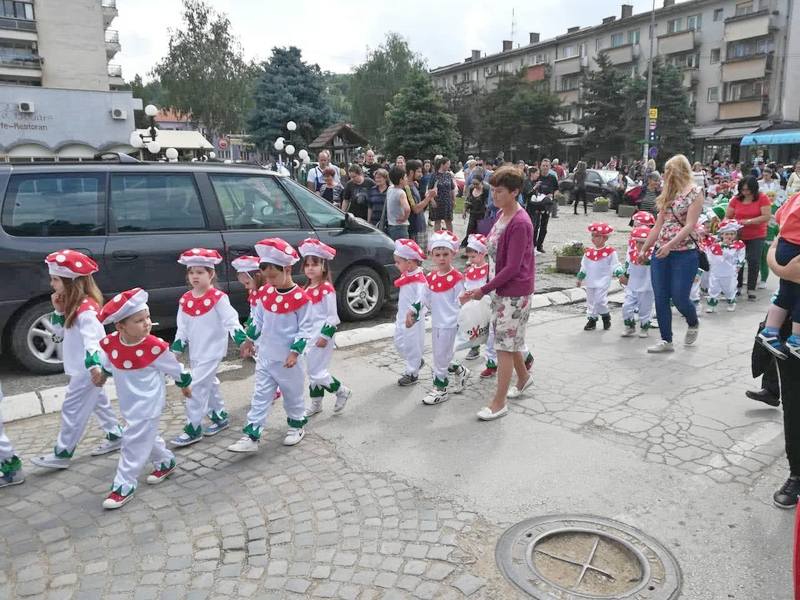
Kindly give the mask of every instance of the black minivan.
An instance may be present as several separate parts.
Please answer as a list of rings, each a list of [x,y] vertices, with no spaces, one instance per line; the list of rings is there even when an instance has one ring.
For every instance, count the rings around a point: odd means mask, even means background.
[[[207,162],[179,163],[148,163],[122,156],[121,160],[72,163],[14,163],[0,165],[0,353],[11,354],[27,369],[44,374],[61,370],[60,345],[55,343],[49,326],[50,300],[49,278],[43,261],[46,254],[61,248],[74,248],[94,258],[101,268],[95,280],[106,296],[138,285],[149,292],[152,317],[162,329],[174,326],[179,296],[186,291],[185,268],[176,262],[181,251],[195,246],[217,249],[226,260],[217,267],[219,288],[229,293],[233,304],[244,318],[248,311],[244,291],[229,263],[238,256],[255,253],[254,244],[265,237],[281,237],[295,246],[303,239],[313,236],[338,249],[331,273],[338,293],[339,314],[343,320],[364,320],[375,316],[394,289],[391,283],[396,276],[392,240],[365,222],[343,212],[289,178],[256,166]],[[304,281],[298,265],[298,281]]]

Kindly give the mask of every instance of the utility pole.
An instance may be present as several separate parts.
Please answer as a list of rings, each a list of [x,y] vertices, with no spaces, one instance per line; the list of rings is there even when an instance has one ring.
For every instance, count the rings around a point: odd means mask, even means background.
[[[648,67],[647,90],[645,112],[645,120],[644,139],[642,159],[645,164],[648,159],[650,146],[649,142],[650,132],[650,111],[652,99],[653,60],[655,36],[655,14],[656,0],[653,0],[650,25],[650,45]]]

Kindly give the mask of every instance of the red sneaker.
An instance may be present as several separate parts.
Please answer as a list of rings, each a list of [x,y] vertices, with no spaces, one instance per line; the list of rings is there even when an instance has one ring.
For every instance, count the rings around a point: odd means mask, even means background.
[[[494,377],[496,375],[497,369],[496,367],[486,367],[480,374],[480,378],[482,379],[486,379]]]
[[[114,491],[111,492],[103,502],[102,506],[106,509],[116,509],[121,507],[133,498],[134,491],[132,490],[129,494],[124,496]]]
[[[146,480],[148,484],[155,485],[160,483],[172,474],[175,470],[176,466],[173,461],[172,465],[165,469],[159,469],[155,470],[149,475]]]

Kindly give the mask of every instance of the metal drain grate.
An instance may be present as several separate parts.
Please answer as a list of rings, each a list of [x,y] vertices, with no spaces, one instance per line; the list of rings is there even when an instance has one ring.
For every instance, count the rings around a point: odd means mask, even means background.
[[[626,600],[673,600],[679,596],[681,585],[680,569],[673,556],[660,543],[632,527],[609,519],[584,515],[554,515],[526,520],[512,527],[501,536],[496,548],[496,562],[505,576],[518,587],[529,595],[540,600]]]

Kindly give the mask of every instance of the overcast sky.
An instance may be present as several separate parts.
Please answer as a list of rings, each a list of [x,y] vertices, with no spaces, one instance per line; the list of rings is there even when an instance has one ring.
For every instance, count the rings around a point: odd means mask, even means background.
[[[404,2],[327,0],[322,2],[246,0],[208,0],[215,9],[228,15],[234,32],[248,57],[267,60],[274,46],[298,45],[306,62],[318,63],[324,71],[349,72],[353,66],[363,62],[368,50],[382,44],[388,31],[398,32],[408,40],[412,49],[425,57],[430,68],[461,61],[474,49],[490,53],[500,52],[503,39],[510,39],[513,21],[515,25],[514,45],[527,43],[530,30],[540,32],[543,40],[564,33],[568,27],[599,24],[602,18],[613,15],[619,18],[621,2],[606,0],[495,0],[491,2],[468,0],[451,1],[408,0]],[[111,27],[119,30],[122,50],[113,61],[122,65],[125,79],[131,79],[136,72],[144,75],[166,54],[169,36],[167,29],[180,26],[181,0],[118,0],[119,15]],[[650,9],[653,0],[628,0],[636,14]],[[659,8],[664,0],[656,0]]]

